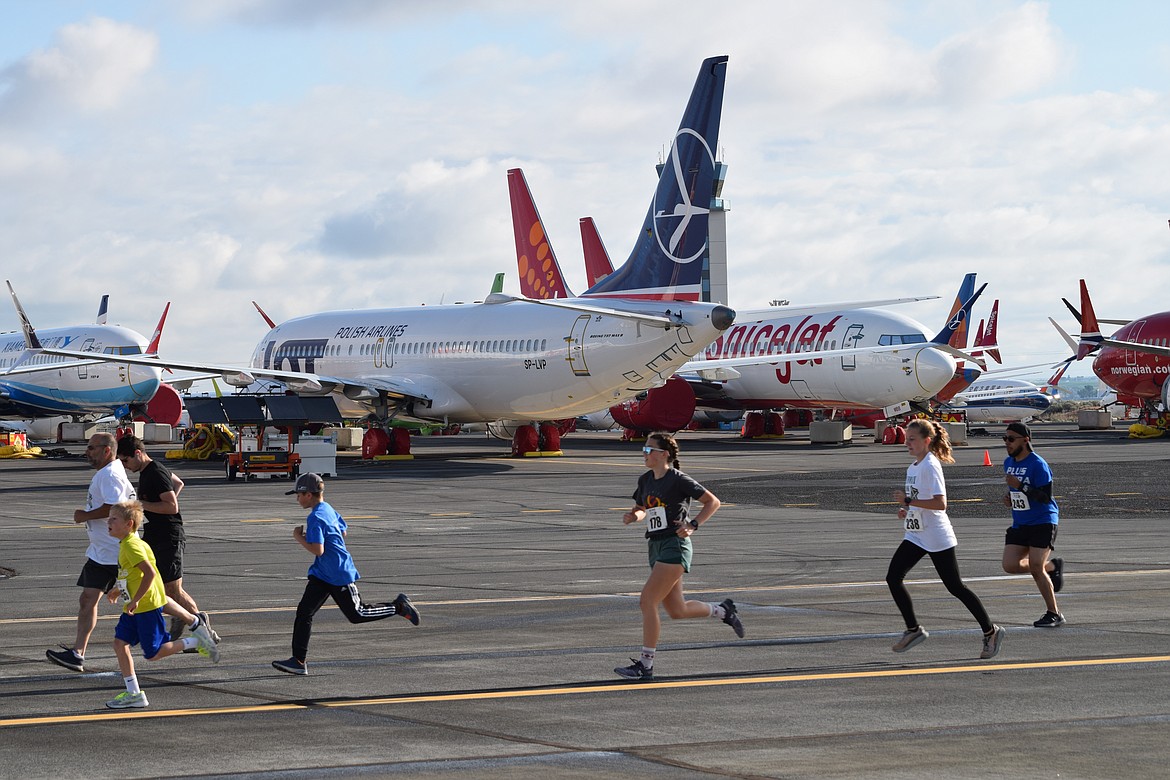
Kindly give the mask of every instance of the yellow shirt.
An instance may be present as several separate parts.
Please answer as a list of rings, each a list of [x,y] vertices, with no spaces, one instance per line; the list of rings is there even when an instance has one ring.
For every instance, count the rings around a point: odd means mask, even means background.
[[[166,604],[167,599],[163,583],[159,574],[154,554],[148,545],[134,532],[120,542],[118,561],[119,570],[118,577],[119,585],[123,590],[123,612],[129,601],[133,599],[144,578],[144,574],[137,564],[147,561],[155,572],[155,576],[148,591],[139,602],[135,614],[142,614],[160,608]]]

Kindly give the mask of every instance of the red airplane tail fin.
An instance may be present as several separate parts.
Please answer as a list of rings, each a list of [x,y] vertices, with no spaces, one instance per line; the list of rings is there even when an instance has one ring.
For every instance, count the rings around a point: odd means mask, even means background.
[[[992,309],[987,321],[987,328],[985,332],[982,344],[988,347],[986,351],[988,355],[998,364],[1002,364],[1000,352],[997,347],[998,342],[997,337],[997,330],[999,301],[998,299],[993,302]]]
[[[1095,350],[1101,345],[1103,338],[1085,282],[1082,278],[1080,282],[1081,300],[1081,331],[1076,358],[1080,360]]]
[[[165,320],[169,311],[170,302],[167,303],[145,352],[146,355],[157,356],[162,333],[165,324]]]
[[[583,246],[587,279],[587,284],[591,287],[596,284],[602,279],[613,273],[612,263],[592,217],[580,218],[579,224]]]
[[[521,292],[526,297],[537,299],[548,299],[573,297],[568,289],[561,269],[545,232],[544,227],[521,168],[507,171]]]

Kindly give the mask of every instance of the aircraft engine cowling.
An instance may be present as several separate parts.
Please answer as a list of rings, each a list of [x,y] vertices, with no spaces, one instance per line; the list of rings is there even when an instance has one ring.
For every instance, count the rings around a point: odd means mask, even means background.
[[[649,390],[645,395],[610,408],[610,412],[617,423],[625,428],[640,431],[676,431],[688,426],[694,415],[696,404],[694,392],[686,381],[678,377],[671,377],[662,387]]]
[[[1170,411],[1170,379],[1164,379],[1161,389],[1161,397],[1162,407],[1164,411]]]
[[[147,404],[144,414],[135,416],[134,420],[169,425],[177,428],[184,408],[180,394],[169,384],[162,383],[155,394]]]

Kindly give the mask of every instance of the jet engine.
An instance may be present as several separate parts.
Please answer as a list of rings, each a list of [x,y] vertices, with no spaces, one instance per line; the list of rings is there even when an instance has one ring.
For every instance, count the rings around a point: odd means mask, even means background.
[[[694,416],[696,404],[694,392],[686,381],[678,377],[671,377],[662,387],[652,389],[634,399],[609,408],[614,420],[625,428],[640,431],[676,431],[687,427]]]

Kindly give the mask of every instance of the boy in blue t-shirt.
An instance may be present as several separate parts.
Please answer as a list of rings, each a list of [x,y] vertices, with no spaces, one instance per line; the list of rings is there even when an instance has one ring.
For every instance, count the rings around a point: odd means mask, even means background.
[[[285,495],[296,495],[300,507],[310,510],[305,525],[295,527],[293,534],[298,543],[315,558],[308,572],[308,582],[296,612],[292,642],[292,658],[272,662],[273,668],[290,674],[307,675],[306,659],[314,616],[330,596],[351,623],[365,623],[400,614],[416,626],[420,623],[419,613],[406,595],[401,593],[390,603],[367,604],[362,602],[356,583],[360,576],[345,545],[346,522],[323,498],[324,482],[318,474],[308,473],[299,477],[293,490]]]

